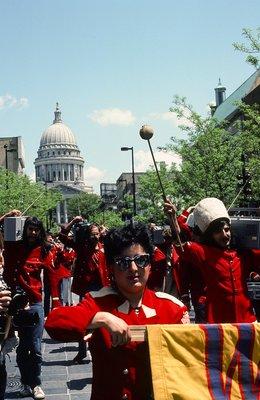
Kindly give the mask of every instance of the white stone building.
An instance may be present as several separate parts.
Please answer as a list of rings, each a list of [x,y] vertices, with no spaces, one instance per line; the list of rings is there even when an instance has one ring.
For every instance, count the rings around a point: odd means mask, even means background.
[[[56,206],[56,223],[67,222],[67,208],[66,199],[70,198],[82,192],[93,193],[93,188],[84,184],[84,160],[77,145],[74,134],[69,127],[62,122],[61,113],[57,102],[56,106],[54,122],[42,134],[38,151],[38,156],[35,160],[35,169],[36,181],[41,182],[49,188],[54,186],[62,192],[63,198],[62,202]]]

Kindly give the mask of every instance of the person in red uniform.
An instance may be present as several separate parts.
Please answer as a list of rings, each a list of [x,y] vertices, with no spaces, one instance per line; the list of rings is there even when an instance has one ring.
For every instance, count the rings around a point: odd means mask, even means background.
[[[69,248],[60,243],[59,244],[60,250],[57,255],[56,264],[57,268],[57,272],[59,276],[60,292],[60,298],[63,305],[72,305],[73,303],[71,289],[72,270],[74,261],[76,257],[76,252],[71,248]]]
[[[106,258],[112,275],[112,286],[103,288],[99,291],[88,293],[79,305],[72,307],[62,307],[54,309],[48,317],[45,326],[46,330],[53,339],[61,341],[74,341],[84,337],[89,329],[93,330],[92,337],[90,341],[93,363],[93,378],[91,400],[147,400],[152,398],[152,385],[149,361],[148,343],[131,341],[130,325],[169,324],[189,322],[187,308],[178,300],[169,294],[148,290],[146,286],[151,267],[150,262],[153,251],[153,245],[149,234],[144,224],[132,225],[109,231],[104,241]]]
[[[103,245],[99,240],[100,236],[100,232],[99,225],[94,223],[86,225],[78,225],[76,230],[74,239],[68,236],[70,229],[77,224],[83,222],[83,217],[77,216],[68,224],[62,227],[59,237],[60,241],[65,245],[74,249],[76,256],[74,267],[72,286],[71,289],[73,293],[79,295],[79,300],[81,300],[87,292],[101,289],[103,287],[109,285],[109,278],[106,263]],[[84,359],[87,355],[86,343],[80,340],[79,344],[78,353],[72,361],[75,364],[82,364]]]
[[[253,266],[252,261],[253,253],[248,250],[240,254],[235,250],[230,248],[231,235],[230,228],[230,219],[223,202],[215,198],[205,198],[198,203],[194,209],[194,222],[200,231],[200,243],[192,242],[188,242],[185,247],[181,262],[187,263],[191,269],[198,269],[201,273],[206,289],[206,304],[207,322],[212,323],[247,323],[254,322],[256,318],[253,312],[252,305],[248,295],[246,282],[250,275]],[[165,205],[166,212],[175,212],[172,203],[168,201]],[[260,267],[260,263],[258,262],[258,268]]]
[[[181,301],[187,306],[189,311],[192,303],[195,315],[195,323],[206,323],[205,313],[206,289],[202,275],[199,269],[194,266],[190,267],[189,262],[186,262],[182,254],[180,247],[175,242],[175,249],[180,261],[180,256],[182,261],[183,262],[176,262],[176,266],[175,270],[176,274],[176,283],[177,281]],[[177,217],[178,224],[180,229],[180,237],[183,245],[188,242],[199,242],[200,238],[196,233],[196,229],[194,229],[193,207],[189,207],[188,209],[183,211],[182,214]]]
[[[59,306],[57,281],[51,244],[47,243],[45,230],[41,221],[35,217],[28,217],[25,222],[23,231],[22,240],[14,242],[5,241],[4,248],[4,280],[13,292],[20,290],[24,291],[28,298],[28,309],[24,310],[28,318],[33,314],[38,314],[38,322],[29,327],[21,325],[17,327],[19,339],[19,345],[17,348],[17,364],[19,368],[21,376],[21,385],[20,396],[25,397],[33,395],[34,399],[44,399],[45,395],[41,387],[41,367],[42,363],[41,342],[43,332],[44,320],[44,315],[42,301],[42,288],[41,273],[43,269],[48,271],[49,279],[53,301],[53,306]]]

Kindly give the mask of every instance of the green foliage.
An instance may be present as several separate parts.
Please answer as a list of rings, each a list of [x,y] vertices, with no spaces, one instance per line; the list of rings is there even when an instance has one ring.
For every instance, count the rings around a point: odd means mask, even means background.
[[[252,184],[253,198],[258,201],[260,197],[260,178],[259,180],[260,172],[260,104],[247,105],[247,104],[240,102],[239,107],[244,116],[243,120],[240,127],[240,146],[248,157],[248,169],[252,176]]]
[[[94,221],[94,217],[96,214],[100,209],[101,204],[101,200],[99,196],[95,194],[89,193],[82,193],[68,200],[68,211],[69,219],[71,219],[76,216],[80,215],[85,219],[89,221]]]
[[[108,211],[100,212],[96,213],[93,218],[94,219],[92,220],[101,225],[105,225],[108,228],[120,227],[123,226],[124,223],[121,218],[121,214],[118,213],[114,211],[112,211],[106,210]]]
[[[121,218],[121,214],[119,214],[115,211],[106,210],[102,210],[102,202],[99,196],[95,194],[83,193],[68,200],[68,211],[69,219],[71,219],[77,215],[80,215],[90,223],[95,222],[101,225],[105,225],[109,228],[120,226],[123,224]]]
[[[182,159],[181,169],[174,164],[169,170],[165,169],[159,172],[165,189],[166,195],[171,197],[179,210],[195,204],[204,197],[216,197],[220,199],[228,206],[232,203],[237,194],[237,176],[242,170],[241,154],[246,152],[249,157],[248,169],[252,176],[253,198],[257,201],[260,197],[260,185],[259,181],[260,169],[260,105],[251,106],[244,104],[239,105],[244,117],[243,123],[237,123],[236,133],[231,132],[225,124],[221,124],[212,117],[203,117],[194,111],[191,105],[189,105],[184,97],[174,96],[173,106],[170,110],[185,122],[179,127],[184,134],[182,139],[171,138],[171,142],[160,149],[164,151],[177,153]],[[139,198],[139,218],[147,221],[153,217],[157,223],[163,220],[163,215],[159,204],[161,200],[161,192],[155,172],[151,170],[146,173],[140,181]],[[240,198],[233,204],[238,206]]]
[[[44,222],[45,220],[47,211],[56,207],[57,202],[61,200],[61,194],[53,189],[46,189],[43,185],[31,181],[27,175],[19,175],[0,167],[0,216],[12,209],[18,209],[26,215],[36,216]]]
[[[164,215],[162,206],[163,202],[162,193],[155,170],[151,169],[144,174],[139,180],[138,203],[138,210],[140,211],[135,219],[144,222],[148,222],[152,220],[159,224],[165,220],[165,215]],[[173,168],[168,169],[164,166],[162,166],[159,171],[161,180],[165,191],[166,195],[172,197],[177,197],[176,189],[174,184],[175,178],[175,169]]]
[[[233,200],[236,189],[237,181],[236,174],[240,167],[241,149],[238,145],[239,140],[237,135],[232,135],[226,128],[224,124],[220,124],[210,116],[204,118],[194,111],[192,107],[186,103],[186,99],[175,96],[173,106],[170,110],[183,118],[186,116],[186,124],[179,127],[187,135],[187,139],[178,140],[174,138],[171,138],[172,143],[166,146],[167,149],[174,151],[182,157],[182,167],[178,174],[178,178],[179,192],[184,201],[185,205],[190,205],[195,203],[204,197],[217,197],[224,201],[227,206]]]
[[[242,34],[245,38],[246,39],[248,44],[240,43],[233,43],[234,48],[239,51],[247,54],[246,62],[247,62],[255,67],[256,69],[259,68],[259,56],[256,55],[260,53],[260,28],[259,26],[254,34],[251,29],[245,28],[242,30]]]

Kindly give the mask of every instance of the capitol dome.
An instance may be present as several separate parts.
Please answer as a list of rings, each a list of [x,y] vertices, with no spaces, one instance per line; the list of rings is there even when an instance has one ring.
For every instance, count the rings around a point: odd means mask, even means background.
[[[55,118],[52,125],[51,125],[43,132],[40,143],[40,147],[52,145],[62,145],[60,144],[76,146],[76,141],[74,135],[69,127],[62,122],[61,117],[61,111],[60,113],[58,102],[56,106],[56,111],[53,113],[55,114]]]
[[[54,144],[63,144],[76,145],[75,137],[74,136],[70,128],[63,123],[61,122],[55,122],[44,131],[41,138],[40,145],[41,146],[49,145]]]
[[[84,178],[83,174],[84,164],[84,160],[76,143],[74,135],[70,128],[62,122],[61,113],[57,102],[56,109],[54,112],[55,116],[53,123],[43,133],[40,141],[40,145],[38,151],[38,156],[35,160],[36,181],[52,182],[52,185],[61,185],[72,186],[77,185],[77,187],[84,186]]]

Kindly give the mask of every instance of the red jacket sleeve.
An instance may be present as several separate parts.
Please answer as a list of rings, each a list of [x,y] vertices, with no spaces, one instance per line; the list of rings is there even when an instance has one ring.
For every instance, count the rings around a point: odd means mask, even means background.
[[[67,306],[55,308],[48,316],[45,324],[45,328],[51,338],[58,341],[67,342],[71,342],[78,341],[82,339],[86,333],[88,326],[97,312],[100,311],[99,307],[91,296],[92,295],[87,294],[83,301],[77,305],[72,307]]]

